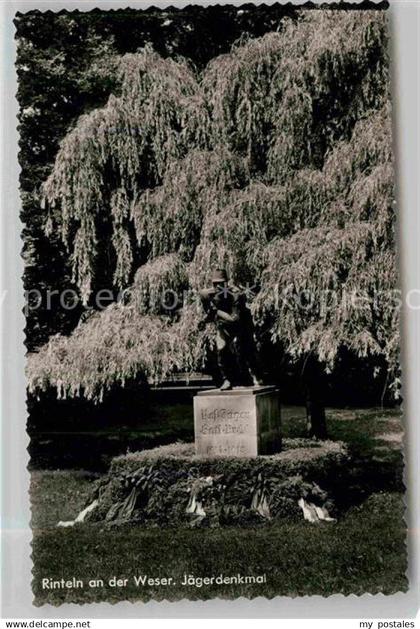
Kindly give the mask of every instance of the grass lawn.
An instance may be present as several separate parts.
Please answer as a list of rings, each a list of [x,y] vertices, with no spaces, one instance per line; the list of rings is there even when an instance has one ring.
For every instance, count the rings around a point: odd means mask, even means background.
[[[407,589],[404,510],[402,491],[401,419],[397,411],[365,410],[331,410],[328,414],[330,437],[348,442],[363,475],[358,475],[363,501],[349,509],[336,524],[312,525],[306,522],[278,521],[259,528],[189,529],[158,529],[85,523],[70,529],[55,528],[58,520],[73,519],[84,504],[94,475],[78,471],[37,471],[32,473],[34,591],[36,604],[51,603],[162,599],[256,596],[331,594],[391,593]],[[265,575],[266,584],[216,584],[199,587],[182,585],[183,574],[199,577],[225,575]],[[284,432],[286,436],[300,436],[305,428],[302,409],[290,408],[284,412]],[[74,589],[42,589],[42,579],[66,580],[75,577],[83,581],[85,587]],[[133,576],[173,577],[174,582],[169,586],[135,585]],[[111,587],[107,581],[114,576],[127,579],[126,587]],[[89,588],[88,581],[95,578],[104,580],[103,586]]]

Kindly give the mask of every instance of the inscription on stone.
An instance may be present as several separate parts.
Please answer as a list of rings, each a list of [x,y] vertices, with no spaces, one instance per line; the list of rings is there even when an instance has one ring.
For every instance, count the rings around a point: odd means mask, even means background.
[[[199,432],[201,435],[232,434],[245,434],[245,427],[244,422],[250,419],[250,411],[236,411],[228,408],[224,408],[211,410],[207,408],[201,409],[201,422],[199,422]]]
[[[280,412],[277,396],[277,391],[272,387],[243,387],[221,392],[215,390],[199,393],[194,399],[194,411],[196,451],[198,455],[209,457],[220,457],[224,456],[241,457],[253,457],[259,454],[272,452],[280,449],[281,436],[280,431]]]

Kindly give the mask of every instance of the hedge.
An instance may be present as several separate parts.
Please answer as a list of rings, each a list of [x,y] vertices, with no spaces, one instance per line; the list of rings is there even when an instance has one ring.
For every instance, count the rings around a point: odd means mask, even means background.
[[[89,500],[98,500],[97,506],[88,516],[89,520],[114,523],[131,521],[142,525],[163,526],[213,526],[261,524],[276,518],[302,518],[302,513],[297,501],[301,498],[327,509],[333,515],[336,510],[330,489],[331,481],[350,460],[343,443],[327,441],[321,442],[303,439],[284,439],[283,451],[274,455],[251,458],[231,458],[207,459],[194,455],[194,444],[178,443],[113,458],[108,474],[95,485]]]

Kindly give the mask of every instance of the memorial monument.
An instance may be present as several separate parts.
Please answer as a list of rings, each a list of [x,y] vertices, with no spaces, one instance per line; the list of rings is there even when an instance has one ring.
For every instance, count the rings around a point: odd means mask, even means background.
[[[220,388],[198,393],[194,399],[194,421],[196,454],[208,457],[254,457],[260,454],[269,454],[279,451],[281,447],[281,415],[277,389],[273,386],[263,386],[261,379],[260,370],[254,338],[254,330],[251,312],[247,307],[245,294],[236,286],[230,283],[225,270],[215,269],[212,278],[212,286],[201,290],[200,295],[205,315],[202,325],[208,322],[214,323],[216,327],[216,338],[217,360],[222,383]]]

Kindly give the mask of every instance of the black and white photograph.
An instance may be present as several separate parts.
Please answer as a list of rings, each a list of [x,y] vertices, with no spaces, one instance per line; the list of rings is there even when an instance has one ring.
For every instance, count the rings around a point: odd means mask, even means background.
[[[32,589],[35,606],[129,602],[379,594],[388,595],[408,591],[404,470],[401,339],[402,294],[399,260],[390,64],[391,47],[387,2],[331,5],[256,4],[78,11],[18,11],[15,21],[23,275],[32,549]]]

